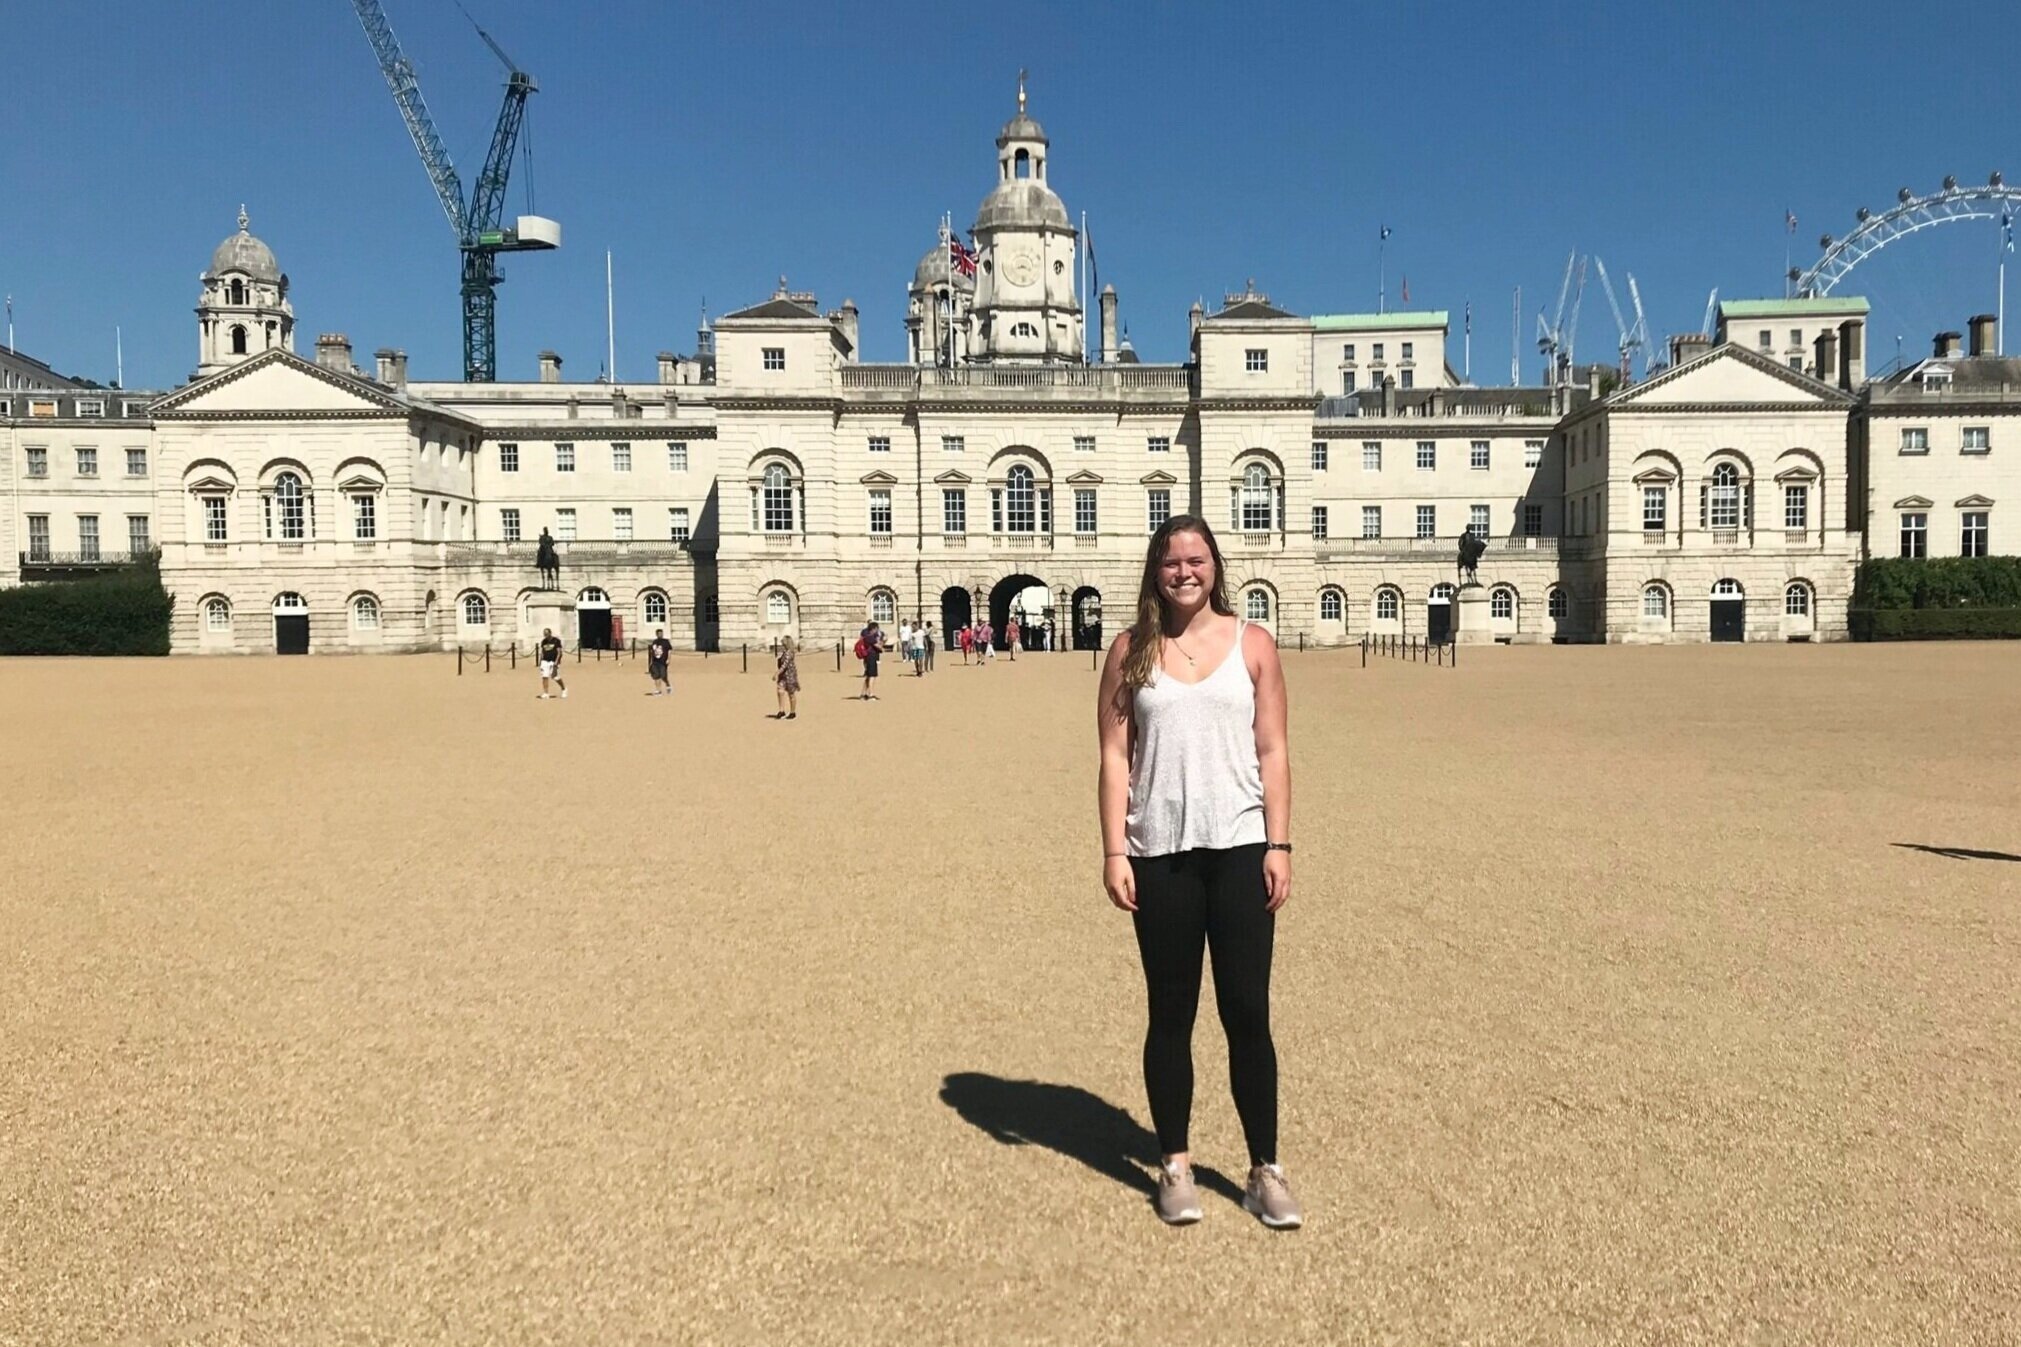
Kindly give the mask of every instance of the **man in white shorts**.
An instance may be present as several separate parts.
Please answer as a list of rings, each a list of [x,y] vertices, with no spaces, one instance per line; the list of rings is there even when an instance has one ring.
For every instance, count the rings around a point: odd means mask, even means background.
[[[537,643],[536,653],[541,681],[540,699],[546,699],[552,696],[548,690],[550,682],[560,690],[560,696],[564,699],[568,696],[565,683],[558,673],[564,649],[562,641],[555,636],[551,628],[544,628],[542,639]]]

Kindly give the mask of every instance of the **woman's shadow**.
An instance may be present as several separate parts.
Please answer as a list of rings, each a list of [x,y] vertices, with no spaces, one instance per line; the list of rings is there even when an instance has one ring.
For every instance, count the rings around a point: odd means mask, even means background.
[[[1042,1145],[1146,1196],[1156,1192],[1152,1173],[1161,1161],[1155,1134],[1138,1123],[1128,1112],[1079,1087],[1024,1080],[1010,1080],[983,1073],[965,1072],[946,1076],[939,1097],[967,1121],[1003,1145]],[[1199,1186],[1239,1203],[1243,1190],[1217,1170],[1195,1164],[1194,1175]]]

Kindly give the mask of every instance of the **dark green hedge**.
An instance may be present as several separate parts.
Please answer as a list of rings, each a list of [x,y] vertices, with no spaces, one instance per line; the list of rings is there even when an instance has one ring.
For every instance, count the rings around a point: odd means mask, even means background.
[[[1995,556],[1982,558],[1874,559],[1861,564],[1856,573],[1851,616],[1852,636],[1860,640],[2021,638],[2021,556]]]
[[[170,621],[174,599],[163,589],[156,566],[144,564],[78,580],[28,584],[0,591],[0,655],[167,655],[170,648]]]

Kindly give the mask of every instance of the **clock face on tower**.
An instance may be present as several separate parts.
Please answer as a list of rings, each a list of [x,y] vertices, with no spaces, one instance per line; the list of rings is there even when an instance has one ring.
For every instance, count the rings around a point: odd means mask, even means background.
[[[1006,281],[1015,286],[1029,286],[1036,280],[1039,272],[1039,259],[1029,245],[1007,244],[1001,247],[1000,269]]]

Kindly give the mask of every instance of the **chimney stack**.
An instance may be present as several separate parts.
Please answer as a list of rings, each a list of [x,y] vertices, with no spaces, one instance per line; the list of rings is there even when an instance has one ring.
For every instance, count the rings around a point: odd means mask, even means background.
[[[1384,376],[1382,383],[1382,415],[1387,419],[1394,418],[1397,413],[1397,387],[1394,377]]]
[[[316,341],[316,364],[321,367],[341,373],[350,374],[354,372],[351,343],[344,333],[325,333],[319,335]]]
[[[1961,354],[1962,334],[1955,331],[1944,331],[1936,334],[1933,345],[1933,355],[1939,359],[1955,359]]]
[[[1204,310],[1202,305],[1197,299],[1189,311],[1189,339],[1197,338],[1204,316]]]
[[[1117,296],[1113,285],[1105,285],[1099,295],[1100,325],[1100,359],[1102,363],[1113,363],[1116,359],[1118,351],[1117,324]]]
[[[1834,329],[1827,327],[1820,331],[1814,341],[1815,359],[1815,377],[1828,382],[1836,378],[1838,373],[1837,335]]]
[[[852,298],[845,298],[835,317],[836,323],[848,346],[845,359],[850,362],[858,362],[860,347],[860,322],[859,311]]]
[[[1705,355],[1711,348],[1711,339],[1703,333],[1678,334],[1671,338],[1671,362],[1673,366],[1678,366]]]
[[[658,382],[663,385],[673,385],[679,381],[679,357],[671,352],[662,351],[657,355],[658,375]]]
[[[1863,349],[1864,321],[1860,319],[1849,319],[1839,325],[1840,388],[1852,392],[1864,382],[1864,354]]]
[[[381,348],[375,352],[378,382],[394,389],[404,390],[407,383],[407,357],[405,352],[394,348]]]
[[[1969,354],[1974,357],[1995,355],[1997,347],[1997,317],[1991,314],[1978,314],[1968,320],[1968,328],[1970,335]]]
[[[557,384],[561,382],[562,356],[551,350],[544,350],[539,353],[539,382],[549,384]]]

